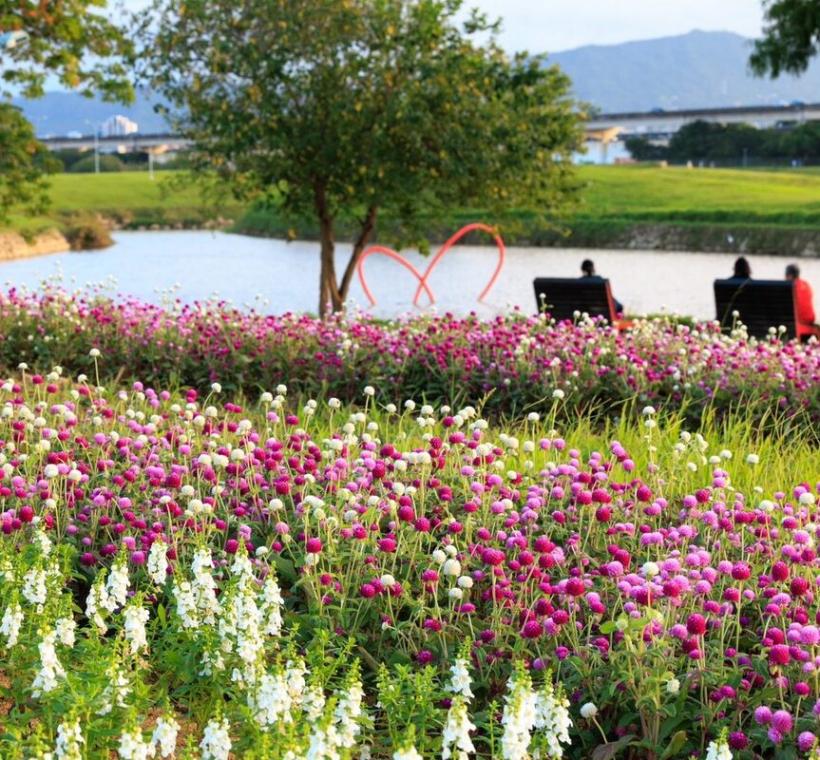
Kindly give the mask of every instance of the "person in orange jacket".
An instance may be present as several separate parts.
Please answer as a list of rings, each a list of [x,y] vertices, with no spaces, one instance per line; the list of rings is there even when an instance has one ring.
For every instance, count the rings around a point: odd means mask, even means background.
[[[813,303],[813,293],[810,284],[806,281],[800,278],[800,270],[798,266],[794,264],[789,264],[786,268],[785,275],[786,279],[794,283],[795,302],[798,322],[798,328],[803,327],[817,327],[816,323],[816,316]]]

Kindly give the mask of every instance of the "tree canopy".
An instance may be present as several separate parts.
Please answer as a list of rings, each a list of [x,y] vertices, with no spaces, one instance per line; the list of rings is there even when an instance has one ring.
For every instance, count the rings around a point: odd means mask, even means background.
[[[130,50],[130,44],[120,28],[105,15],[106,0],[61,0],[54,2],[39,0],[0,0],[0,77],[6,86],[18,89],[27,97],[41,96],[48,77],[53,75],[66,87],[88,93],[97,92],[110,99],[131,98],[131,88],[126,65],[121,57]]]
[[[215,172],[230,184],[236,196],[258,198],[277,205],[287,216],[317,221],[321,238],[320,311],[342,308],[361,252],[373,236],[379,214],[387,213],[401,222],[404,243],[424,243],[424,220],[445,208],[473,206],[493,212],[519,205],[534,209],[546,218],[560,211],[572,197],[575,185],[570,156],[580,142],[579,114],[569,94],[569,81],[557,68],[545,66],[543,59],[521,55],[509,60],[493,40],[494,25],[474,12],[462,26],[456,22],[462,0],[188,0],[155,0],[153,18],[140,27],[142,70],[150,84],[172,104],[171,122],[194,143],[192,163],[200,173]],[[356,232],[352,256],[339,279],[333,257],[338,219],[354,220]]]
[[[7,221],[9,211],[14,207],[21,207],[34,212],[40,211],[48,204],[46,173],[55,166],[46,148],[36,139],[31,125],[18,109],[8,104],[0,104],[0,222]]]
[[[763,0],[765,17],[764,36],[756,42],[750,61],[753,71],[759,75],[770,74],[774,79],[784,73],[799,74],[805,71],[813,57],[817,54],[820,41],[820,2],[816,0]]]
[[[98,92],[108,99],[129,100],[133,95],[125,57],[132,47],[120,30],[105,14],[106,0],[61,0],[57,2],[26,0],[0,0],[0,97],[16,90],[29,98],[41,95],[49,76],[56,77],[62,85],[88,94]],[[51,160],[46,149],[36,140],[33,129],[18,109],[0,101],[0,221],[5,221],[13,207],[34,211],[42,210],[48,201],[46,175],[60,164]]]

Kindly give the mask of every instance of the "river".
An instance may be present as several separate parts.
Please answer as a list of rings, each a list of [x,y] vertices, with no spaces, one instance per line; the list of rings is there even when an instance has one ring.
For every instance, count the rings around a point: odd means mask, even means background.
[[[60,278],[67,288],[105,283],[111,294],[126,294],[157,303],[172,296],[187,302],[217,296],[243,307],[253,307],[269,313],[316,310],[319,272],[318,249],[316,242],[290,242],[203,231],[119,232],[114,235],[115,245],[103,251],[59,254],[0,263],[0,283],[37,288],[46,278]],[[498,255],[494,247],[464,245],[453,248],[428,279],[439,311],[449,310],[462,314],[474,309],[482,316],[492,316],[518,304],[526,312],[536,311],[531,281],[537,276],[578,276],[580,262],[587,257],[594,259],[599,273],[610,278],[613,292],[631,315],[666,311],[708,319],[715,317],[711,281],[731,274],[732,254],[508,247],[506,263],[484,305],[475,301],[493,272]],[[417,283],[413,275],[385,257],[371,256],[364,265],[368,283],[378,304],[371,311],[378,316],[395,316],[413,311],[412,298]],[[781,278],[788,260],[778,257],[748,256],[755,278]],[[799,260],[804,275],[820,294],[820,258]],[[368,303],[357,279],[351,290],[351,303],[363,307]],[[422,273],[430,260],[409,252],[407,258]],[[339,245],[337,268],[341,271],[350,247]]]

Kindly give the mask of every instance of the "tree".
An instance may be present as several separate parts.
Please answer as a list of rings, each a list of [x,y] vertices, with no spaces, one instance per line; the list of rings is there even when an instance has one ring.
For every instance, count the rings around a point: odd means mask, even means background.
[[[624,143],[627,150],[636,161],[659,161],[666,160],[669,156],[669,151],[667,146],[654,143],[644,136],[631,136],[626,138]]]
[[[0,222],[7,222],[9,210],[13,207],[21,207],[36,213],[45,209],[48,200],[46,174],[57,167],[47,150],[35,137],[31,124],[25,119],[20,110],[8,104],[0,104]]]
[[[216,172],[239,198],[262,198],[291,218],[315,220],[320,233],[320,313],[343,308],[361,253],[373,236],[380,214],[399,221],[403,243],[424,244],[423,219],[452,208],[481,207],[493,213],[516,206],[534,208],[545,220],[571,203],[576,187],[570,159],[581,140],[579,112],[569,95],[569,79],[539,58],[520,55],[508,60],[494,41],[495,26],[474,12],[462,27],[455,22],[463,0],[187,0],[155,0],[153,18],[139,28],[141,69],[149,83],[170,101],[172,124],[193,142],[192,164],[198,173]],[[335,240],[340,220],[355,226],[353,252],[339,279],[334,265]]]
[[[123,57],[132,49],[121,30],[104,15],[105,0],[0,0],[0,83],[0,97],[15,89],[28,98],[42,95],[47,77],[54,76],[65,86],[88,94],[99,92],[107,99],[129,100],[133,94]],[[43,210],[48,201],[46,175],[60,164],[50,160],[47,151],[35,138],[34,132],[19,110],[0,101],[0,220],[6,220],[13,206],[35,211]]]
[[[751,67],[759,77],[768,73],[774,79],[783,73],[800,74],[806,70],[811,59],[817,54],[820,41],[820,2],[816,0],[764,0],[765,24],[763,38],[755,43],[754,50],[750,60]]]
[[[90,94],[97,91],[107,99],[129,99],[132,95],[126,66],[122,58],[131,48],[122,31],[102,11],[106,5],[105,0],[0,0],[0,77],[7,87],[19,88],[25,97],[41,96],[48,76],[56,76],[63,86]]]

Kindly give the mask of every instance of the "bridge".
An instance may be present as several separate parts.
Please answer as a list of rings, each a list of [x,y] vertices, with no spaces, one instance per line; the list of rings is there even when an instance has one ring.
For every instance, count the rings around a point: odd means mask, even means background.
[[[724,124],[746,124],[760,129],[775,128],[787,129],[808,122],[820,122],[820,103],[794,103],[789,105],[691,109],[669,111],[658,109],[647,112],[634,112],[598,114],[590,118],[585,126],[587,153],[578,160],[591,160],[596,163],[607,163],[616,158],[626,156],[623,140],[632,136],[641,136],[663,145],[685,125],[698,120]],[[91,135],[43,138],[42,142],[52,150],[68,149],[91,150],[97,149],[102,153],[122,153],[145,152],[162,161],[189,147],[191,141],[170,133],[146,134],[135,133],[125,136],[97,137]]]
[[[660,141],[667,140],[687,124],[698,120],[723,124],[747,124],[759,129],[788,128],[808,122],[820,121],[820,104],[794,103],[790,105],[692,109],[668,111],[658,109],[653,111],[600,114],[589,119],[586,125],[587,134],[590,139],[596,139],[596,135],[604,133],[611,135],[614,130],[619,139],[631,136],[641,136]]]
[[[169,133],[149,134],[134,133],[129,135],[119,136],[102,136],[86,135],[74,137],[65,136],[40,138],[41,142],[53,151],[59,150],[72,149],[84,151],[94,150],[96,146],[101,153],[150,153],[155,155],[168,153],[172,154],[184,149],[190,145],[190,140]]]

